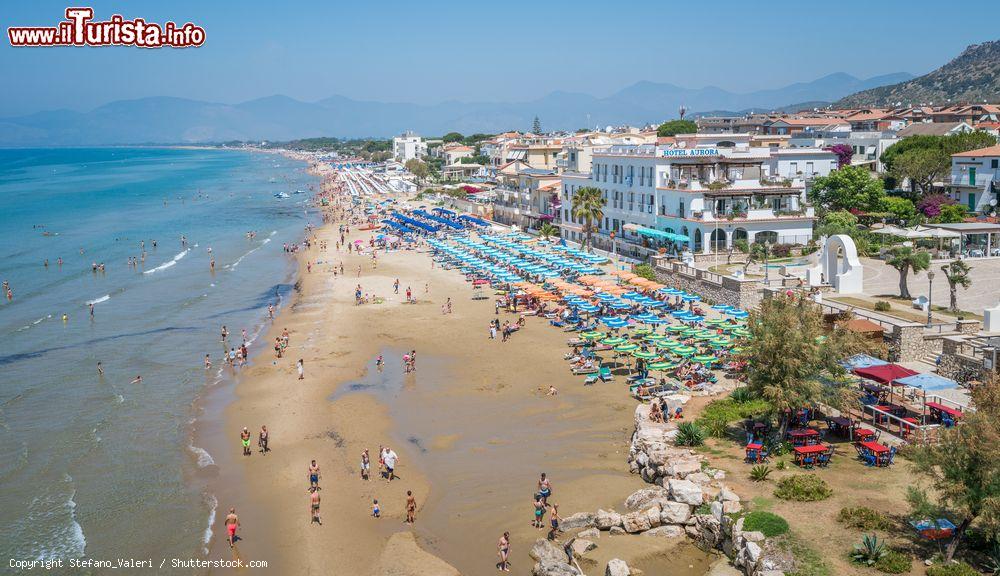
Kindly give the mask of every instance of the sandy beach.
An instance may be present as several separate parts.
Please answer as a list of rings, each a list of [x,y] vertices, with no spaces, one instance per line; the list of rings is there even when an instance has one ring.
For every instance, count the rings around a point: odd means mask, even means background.
[[[292,303],[279,313],[251,364],[242,369],[220,427],[212,429],[221,472],[216,481],[218,508],[210,557],[230,557],[223,521],[229,508],[235,506],[243,524],[234,554],[245,560],[262,560],[286,573],[423,574],[476,574],[495,570],[497,540],[504,530],[511,531],[513,572],[528,573],[533,562],[526,553],[545,532],[531,527],[532,498],[540,472],[549,474],[561,516],[617,506],[644,483],[629,473],[625,460],[634,404],[619,382],[583,388],[581,378],[570,375],[562,359],[567,335],[535,317],[507,343],[489,339],[488,323],[495,315],[493,299],[473,300],[471,287],[458,272],[433,268],[428,254],[422,251],[379,252],[376,270],[370,256],[336,251],[337,222],[316,229],[313,247],[298,254],[301,272]],[[600,565],[617,556],[638,567],[666,566],[663,552],[677,546],[669,561],[675,574],[704,574],[710,558],[678,539],[605,538],[591,557]],[[396,481],[360,480],[360,454],[367,447],[375,470],[380,445],[390,446],[400,455]],[[238,433],[245,425],[255,434],[265,424],[271,433],[270,453],[241,457]],[[314,458],[321,468],[322,526],[310,522],[307,467]],[[418,506],[414,527],[404,524],[406,491],[412,491]],[[270,346],[285,328],[291,340],[284,358],[276,359]],[[411,349],[417,352],[416,372],[404,375],[400,357]],[[365,292],[385,301],[355,306],[354,289],[359,283]],[[352,230],[347,239],[367,241],[373,232]],[[378,498],[383,518],[371,518],[371,503]],[[294,362],[304,359],[305,379],[298,380]],[[417,303],[405,304],[405,287],[410,286]],[[443,315],[441,306],[451,297],[454,313]],[[373,364],[379,353],[386,357],[382,373]],[[558,396],[546,396],[549,383],[559,388]],[[342,261],[346,275],[333,274]],[[393,292],[394,279],[400,279],[399,295]],[[329,247],[324,253],[317,247],[324,239]],[[501,320],[517,318],[501,310]]]

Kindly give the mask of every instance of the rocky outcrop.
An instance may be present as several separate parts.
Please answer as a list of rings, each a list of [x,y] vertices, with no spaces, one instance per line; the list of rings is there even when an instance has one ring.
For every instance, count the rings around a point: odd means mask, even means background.
[[[536,561],[532,571],[533,576],[580,576],[581,572],[574,566],[570,564],[570,558],[566,551],[547,539],[539,539],[534,544],[529,552],[529,556]]]
[[[622,560],[615,558],[608,562],[605,572],[605,576],[630,576],[631,572],[627,564]]]

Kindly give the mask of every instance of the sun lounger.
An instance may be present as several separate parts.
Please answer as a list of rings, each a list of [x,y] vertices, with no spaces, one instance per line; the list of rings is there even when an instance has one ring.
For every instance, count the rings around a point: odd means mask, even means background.
[[[578,368],[572,368],[571,370],[574,375],[598,374],[600,370],[596,367],[580,367]]]
[[[585,385],[594,385],[598,381],[599,377],[598,375],[590,375],[585,379],[584,384]]]
[[[585,340],[578,338],[574,338],[567,340],[567,345],[572,347],[573,346],[579,346],[585,344],[586,342]]]
[[[609,367],[601,366],[599,372],[599,376],[602,381],[607,382],[613,381],[614,378]]]

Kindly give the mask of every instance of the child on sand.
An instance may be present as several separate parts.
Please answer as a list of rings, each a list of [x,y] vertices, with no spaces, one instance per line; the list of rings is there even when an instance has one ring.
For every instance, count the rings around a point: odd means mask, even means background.
[[[377,499],[373,499],[372,510],[372,517],[378,519],[376,518],[380,518],[380,507],[379,503]]]

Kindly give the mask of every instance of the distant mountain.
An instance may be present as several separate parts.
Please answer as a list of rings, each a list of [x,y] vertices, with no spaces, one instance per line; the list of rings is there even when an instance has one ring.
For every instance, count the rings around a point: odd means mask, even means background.
[[[839,107],[885,106],[928,104],[942,105],[948,102],[1000,102],[1000,40],[968,46],[956,59],[925,75],[893,84],[865,90],[845,97],[834,104]]]
[[[112,102],[88,112],[53,111],[12,118],[0,118],[0,146],[64,146],[162,143],[198,143],[237,140],[285,140],[322,136],[359,137],[385,137],[407,129],[428,135],[439,135],[450,131],[494,133],[511,129],[528,130],[535,116],[539,117],[545,130],[573,130],[586,126],[656,123],[675,116],[682,104],[692,113],[713,110],[775,110],[787,108],[789,102],[800,102],[798,109],[811,108],[858,90],[913,77],[902,73],[861,80],[839,72],[810,82],[797,83],[781,88],[738,94],[716,87],[692,89],[669,84],[644,81],[633,84],[604,99],[581,93],[557,91],[532,101],[509,103],[483,102],[445,102],[433,105],[363,101],[336,95],[316,102],[303,102],[280,94],[232,105],[168,97],[155,97]]]

